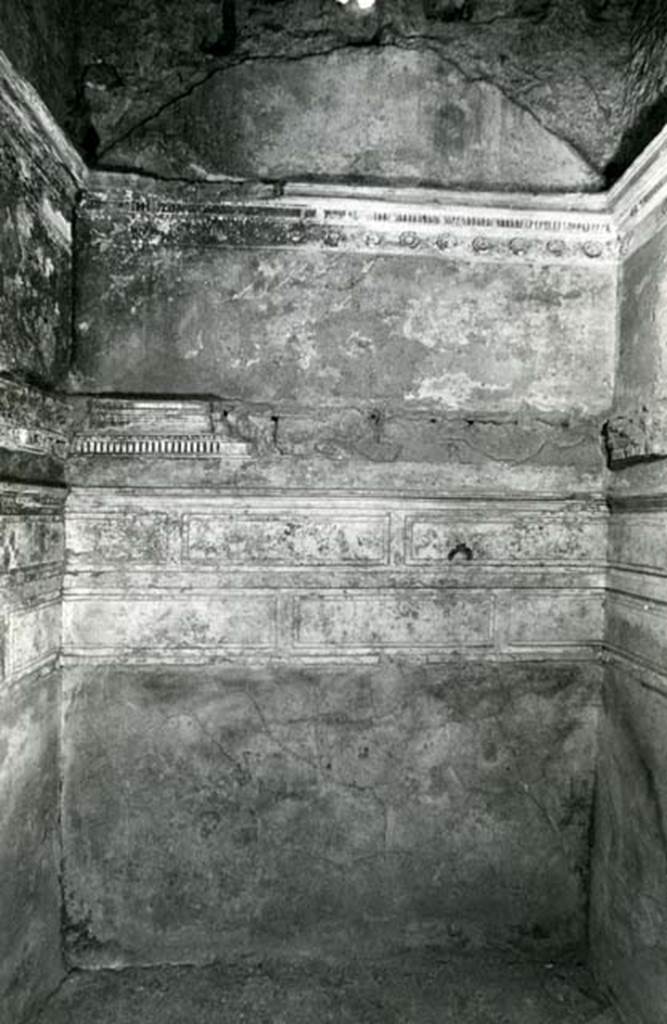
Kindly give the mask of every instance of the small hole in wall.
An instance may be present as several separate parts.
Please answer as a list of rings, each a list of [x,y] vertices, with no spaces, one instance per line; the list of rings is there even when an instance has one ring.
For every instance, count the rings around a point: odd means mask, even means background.
[[[473,551],[467,544],[460,542],[455,545],[448,553],[447,557],[450,562],[455,561],[471,561],[473,558]]]

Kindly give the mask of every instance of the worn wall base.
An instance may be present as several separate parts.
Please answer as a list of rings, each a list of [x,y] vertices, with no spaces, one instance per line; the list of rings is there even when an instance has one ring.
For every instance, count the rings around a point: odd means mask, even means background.
[[[345,957],[432,944],[459,951],[486,947],[547,956],[577,949],[584,940],[589,816],[593,779],[599,669],[593,664],[416,665],[388,660],[376,668],[344,667],[266,670],[153,666],[143,669],[89,664],[66,670],[64,816],[68,958],[73,965],[98,966],[175,961],[201,962],[264,950]]]
[[[665,830],[667,807],[663,781],[667,772],[664,737],[667,726],[667,684],[636,663],[614,660],[607,670],[600,745],[592,896],[591,943],[595,970],[602,984],[611,991],[626,1021],[652,1024],[662,1019],[667,1001],[667,944],[664,937],[667,920],[667,834]]]

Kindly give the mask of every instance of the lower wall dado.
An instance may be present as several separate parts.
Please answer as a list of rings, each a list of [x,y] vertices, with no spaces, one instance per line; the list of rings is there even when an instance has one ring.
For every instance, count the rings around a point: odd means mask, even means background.
[[[598,498],[405,497],[376,494],[251,493],[201,488],[76,487],[68,499],[64,642],[64,752],[63,815],[67,950],[71,963],[93,965],[212,959],[233,953],[278,947],[333,955],[433,943],[460,950],[490,947],[553,954],[580,947],[585,939],[588,848],[599,696],[607,509]]]
[[[269,667],[78,665],[66,669],[63,818],[67,953],[71,963],[88,966],[194,961],[271,952],[347,957],[433,944],[453,952],[492,948],[547,957],[580,949],[585,941],[590,812],[594,776],[600,666],[589,663],[466,663],[423,665],[389,659],[377,666]]]

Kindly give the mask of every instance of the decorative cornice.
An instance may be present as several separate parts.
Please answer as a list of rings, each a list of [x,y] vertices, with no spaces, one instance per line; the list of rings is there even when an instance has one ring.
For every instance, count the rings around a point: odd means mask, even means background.
[[[264,193],[247,198],[212,185],[178,186],[132,179],[119,182],[114,175],[91,176],[91,188],[81,199],[80,216],[104,229],[105,243],[140,252],[172,247],[268,247],[426,256],[460,260],[592,263],[613,261],[617,256],[614,227],[597,196],[587,209],[581,199],[492,195],[472,197],[467,194],[380,190],[362,189],[316,191],[294,184],[278,196]]]
[[[625,257],[643,244],[667,222],[667,127],[648,146],[607,194],[607,202],[619,239],[620,254]]]
[[[221,458],[219,457],[245,459],[248,455],[248,445],[212,435],[146,435],[142,434],[120,437],[116,435],[97,435],[76,436],[72,444],[72,455],[144,456],[163,457]]]
[[[101,397],[82,400],[73,399],[74,417],[77,405],[84,404],[83,417],[75,428],[71,446],[71,455],[96,455],[130,457],[247,459],[250,449],[248,444],[234,437],[217,402],[202,400],[112,399]]]
[[[84,418],[79,429],[92,434],[113,435],[142,434],[151,435],[172,434],[177,435],[215,432],[215,425],[220,419],[215,400],[195,399],[180,399],[132,398],[96,396],[84,399],[71,397],[73,408],[84,405]]]
[[[227,182],[173,183],[116,173],[90,173],[89,188],[82,201],[82,214],[98,221],[125,221],[115,243],[140,249],[158,246],[228,246],[309,247],[367,252],[373,251],[493,261],[606,262],[631,253],[667,222],[667,131],[666,127],[607,193],[539,195],[290,182],[277,186],[241,181]]]

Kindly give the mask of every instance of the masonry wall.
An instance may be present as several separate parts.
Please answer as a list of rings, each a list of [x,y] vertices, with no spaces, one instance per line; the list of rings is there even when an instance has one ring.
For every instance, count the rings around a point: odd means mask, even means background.
[[[0,937],[0,1019],[19,1022],[28,1017],[62,978],[60,914],[59,763],[61,599],[64,558],[64,460],[66,452],[66,414],[59,397],[29,382],[53,387],[67,367],[71,310],[71,221],[77,184],[82,181],[80,164],[34,91],[0,54],[0,236],[2,275],[0,294],[0,626],[2,653],[0,660],[0,917],[4,923]]]
[[[599,432],[611,398],[615,285],[613,257],[602,221],[555,213],[545,235],[518,211],[509,231],[486,213],[388,202],[277,196],[270,190],[188,189],[96,177],[81,209],[76,351],[71,384],[80,391],[67,518],[63,816],[68,957],[83,965],[205,960],[264,950],[341,956],[434,943],[452,951],[496,947],[551,956],[581,948],[585,940],[589,834],[600,674],[606,522]]]
[[[138,168],[165,177],[197,179],[225,175],[267,180],[345,180],[355,182],[403,183],[484,189],[510,187],[520,190],[593,191],[601,187],[600,177],[576,150],[490,81],[472,80],[436,53],[437,48],[407,48],[400,45],[340,47],[291,60],[271,59],[274,40],[259,60],[233,62],[202,78],[152,117],[145,118],[105,153],[105,166]],[[114,102],[113,90],[100,98],[102,107]],[[123,114],[127,120],[136,112],[131,105]]]
[[[19,5],[10,0],[0,0],[0,23],[2,27],[2,50],[18,74],[35,89],[57,123],[65,130],[73,129],[76,116],[78,68],[77,53],[79,34],[80,5],[74,0],[23,0]]]
[[[592,897],[592,944],[598,971],[629,1021],[655,1024],[663,1019],[667,996],[665,928],[667,917],[667,846],[664,823],[667,804],[667,767],[663,734],[667,723],[667,686],[665,681],[666,573],[664,540],[667,517],[664,435],[661,427],[665,390],[664,319],[664,288],[667,236],[653,224],[637,238],[629,237],[632,249],[623,264],[621,275],[619,361],[615,404],[622,444],[627,444],[628,459],[620,458],[610,478],[609,586],[606,635],[609,658],[606,673],[601,734]]]
[[[411,175],[448,184],[569,188],[593,179],[588,166],[603,175],[635,115],[626,104],[628,39],[641,22],[624,3],[602,11],[598,4],[569,0],[531,4],[478,0],[474,3],[386,0],[363,12],[354,3],[283,1],[280,6],[237,0],[223,9],[215,0],[157,2],[153,0],[88,0],[79,16],[83,87],[104,162],[168,176],[200,178],[217,173],[293,176],[296,165],[310,177],[346,173],[357,181]],[[509,158],[499,167],[498,152]]]
[[[0,210],[0,241],[3,257],[0,303],[0,372],[49,386],[62,380],[68,368],[72,317],[72,213],[75,196],[82,179],[82,168],[76,156],[35,91],[15,70],[6,57],[0,53]]]

